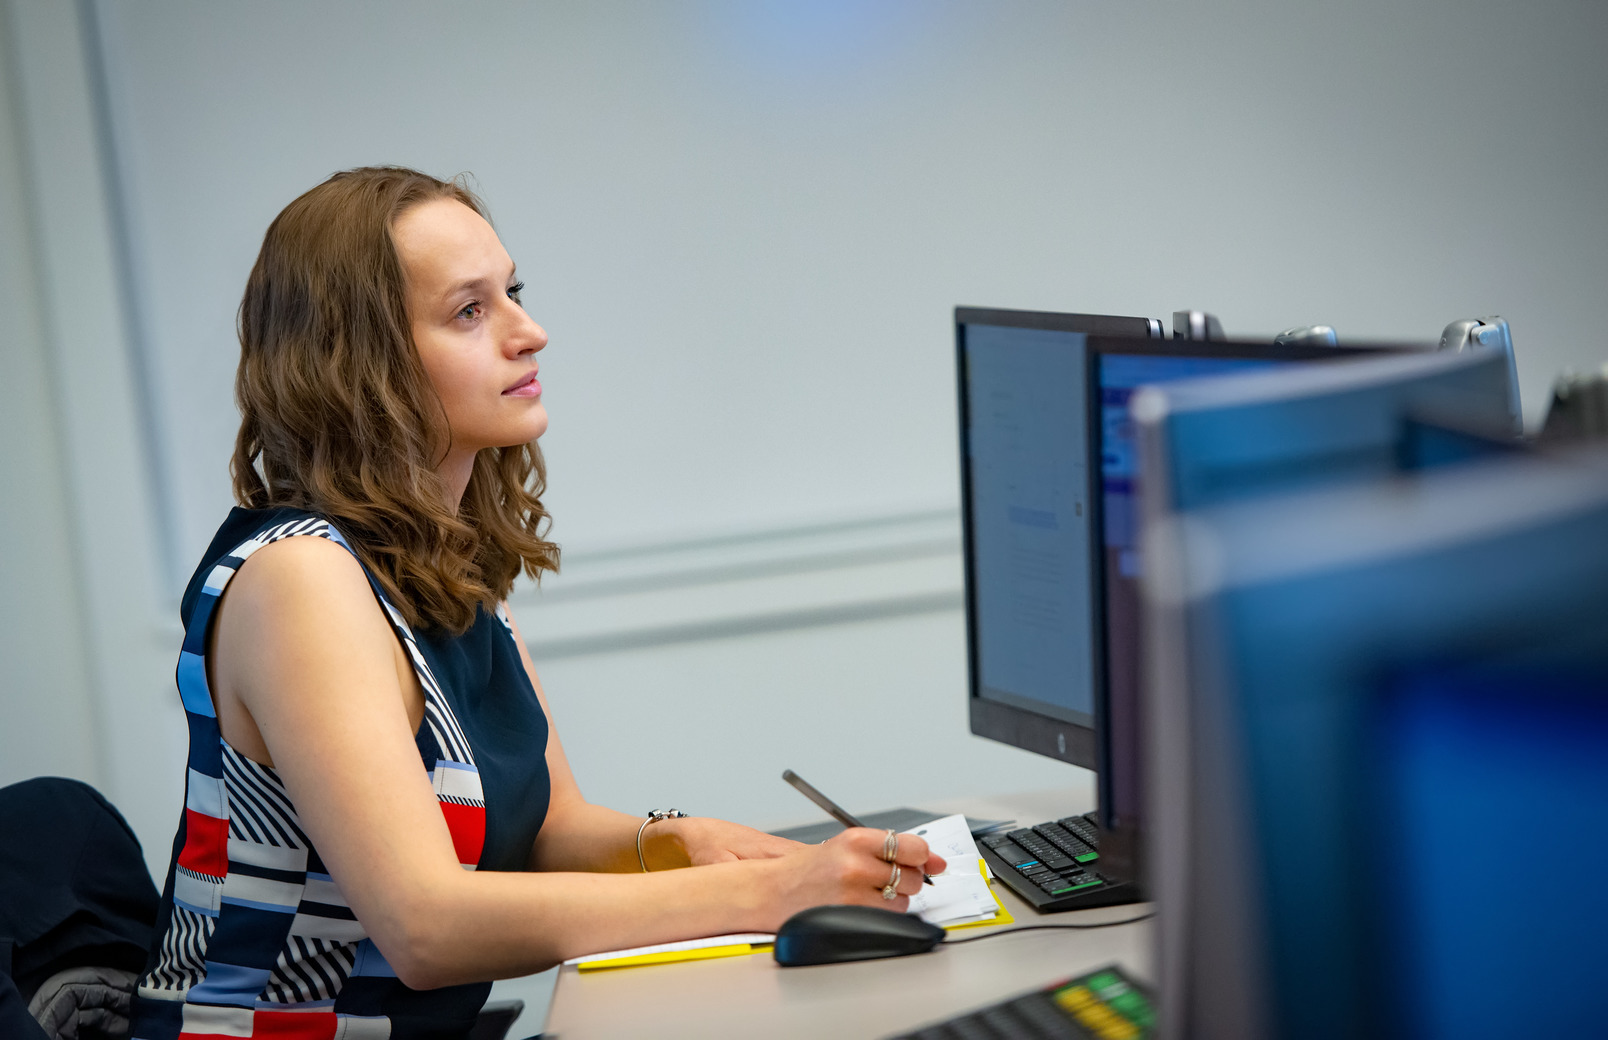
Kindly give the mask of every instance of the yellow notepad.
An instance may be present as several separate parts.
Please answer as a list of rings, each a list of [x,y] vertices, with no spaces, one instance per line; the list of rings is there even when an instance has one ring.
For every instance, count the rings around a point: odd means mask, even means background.
[[[990,927],[1014,923],[1014,917],[1004,906],[994,888],[994,880],[986,866],[986,861],[980,860],[984,875],[988,879],[989,893],[994,900],[997,910],[996,916],[981,920],[963,922],[945,926],[946,931],[958,930],[971,928]]]
[[[565,964],[574,964],[578,971],[585,972],[607,969],[746,955],[752,953],[768,951],[773,947],[774,935],[770,933],[738,933],[595,954],[571,959]]]

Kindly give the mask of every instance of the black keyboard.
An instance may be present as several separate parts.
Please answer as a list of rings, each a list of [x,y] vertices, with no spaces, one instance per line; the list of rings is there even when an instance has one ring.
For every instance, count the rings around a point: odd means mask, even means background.
[[[1136,885],[1128,881],[1107,879],[1099,869],[1099,829],[1094,820],[1094,812],[982,837],[978,845],[992,872],[1039,912],[1055,912],[1134,902],[1141,898]]]
[[[1097,971],[899,1036],[894,1040],[1143,1040],[1154,1034],[1155,1016],[1147,991],[1125,975],[1120,967],[1112,965]]]

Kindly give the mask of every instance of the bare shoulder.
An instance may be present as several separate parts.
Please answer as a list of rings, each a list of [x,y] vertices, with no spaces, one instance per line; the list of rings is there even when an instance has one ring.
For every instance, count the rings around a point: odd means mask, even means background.
[[[395,637],[357,559],[344,547],[323,537],[299,536],[280,540],[263,547],[246,559],[230,582],[221,605],[215,645],[223,657],[254,670],[260,666],[260,655],[292,655],[280,668],[316,657],[363,655],[374,659],[389,658]]]
[[[317,745],[318,735],[377,726],[372,717],[360,723],[330,721],[335,709],[379,712],[374,718],[404,719],[395,637],[357,559],[341,545],[319,536],[297,536],[270,543],[247,557],[227,586],[210,639],[209,676],[223,738],[233,747],[264,764],[282,767],[287,753],[295,761],[300,749]]]
[[[230,599],[277,607],[291,606],[309,609],[343,610],[356,608],[366,612],[376,612],[378,607],[361,566],[350,551],[328,538],[313,536],[298,536],[279,540],[259,549],[246,559],[229,585]]]

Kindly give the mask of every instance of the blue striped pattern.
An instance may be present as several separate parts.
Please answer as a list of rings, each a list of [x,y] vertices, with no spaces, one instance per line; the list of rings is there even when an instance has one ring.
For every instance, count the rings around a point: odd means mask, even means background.
[[[338,531],[319,517],[304,517],[267,527],[242,543],[210,569],[187,627],[175,677],[191,734],[184,817],[171,876],[172,905],[153,968],[140,981],[134,1015],[137,1040],[176,1040],[189,1035],[405,1037],[409,1028],[433,1029],[428,1020],[411,1015],[398,1023],[381,1012],[405,989],[365,932],[312,847],[284,785],[276,771],[244,756],[222,741],[205,669],[209,625],[220,598],[243,563],[264,546],[292,536],[322,537],[351,550]],[[452,822],[465,820],[483,836],[484,801],[472,748],[406,622],[370,577],[371,586],[407,654],[425,696],[425,722],[417,737],[423,767],[433,776],[457,844],[478,854],[480,838]]]

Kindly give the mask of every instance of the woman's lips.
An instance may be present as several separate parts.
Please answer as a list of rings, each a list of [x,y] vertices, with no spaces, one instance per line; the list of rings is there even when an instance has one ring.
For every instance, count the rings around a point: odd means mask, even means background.
[[[539,397],[542,392],[541,385],[533,372],[526,380],[503,392],[503,396],[526,397]]]

